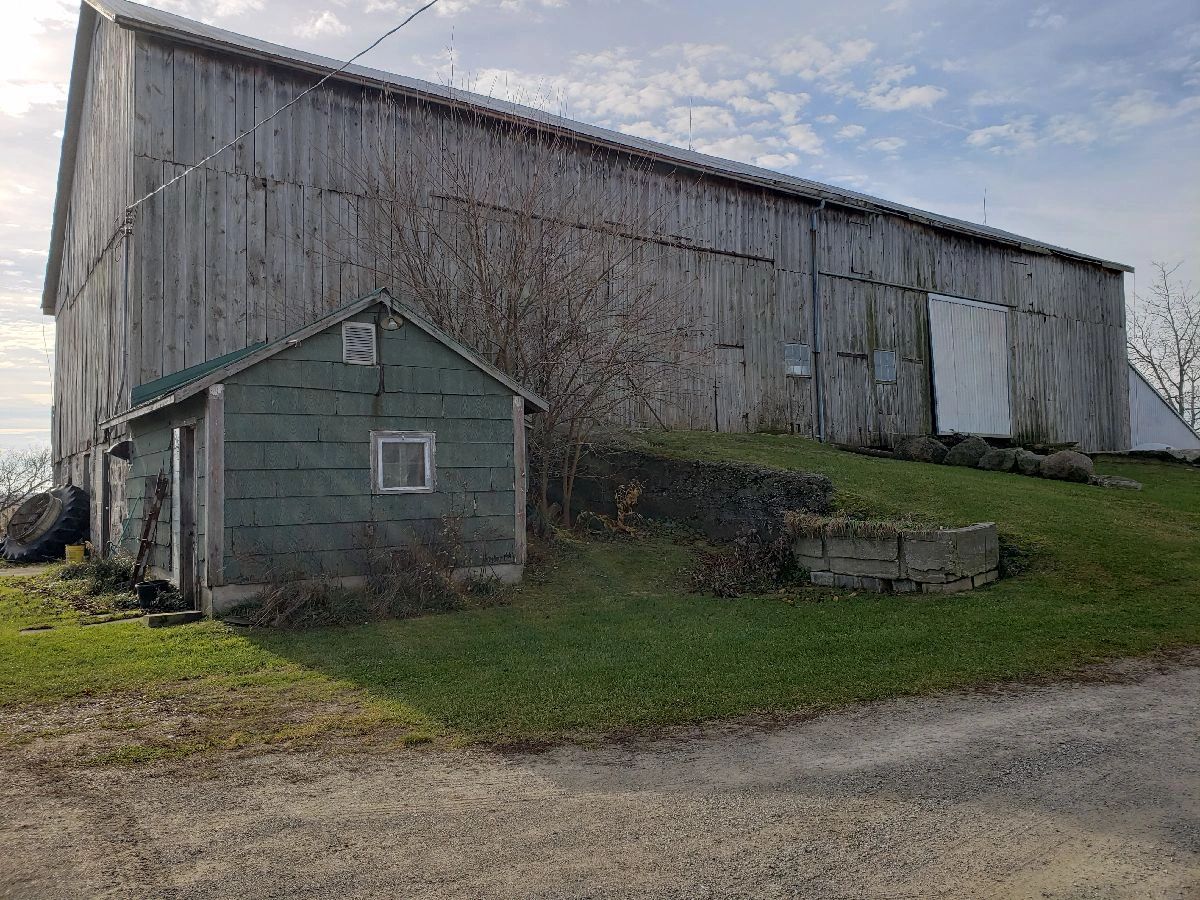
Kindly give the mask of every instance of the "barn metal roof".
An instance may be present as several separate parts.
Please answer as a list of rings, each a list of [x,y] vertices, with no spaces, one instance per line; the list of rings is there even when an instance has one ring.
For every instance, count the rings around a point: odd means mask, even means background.
[[[609,148],[614,148],[696,171],[810,199],[877,212],[898,215],[925,224],[1010,245],[1029,252],[1054,254],[1124,272],[1134,271],[1130,265],[1096,257],[984,225],[933,213],[846,189],[677,147],[562,117],[530,107],[354,64],[335,78],[429,100],[491,112],[498,117],[523,122]],[[91,29],[83,27],[91,9],[120,26],[162,36],[173,40],[250,57],[288,67],[324,74],[341,66],[340,61],[239,34],[127,0],[84,0],[73,66],[52,239],[43,309],[52,312],[57,283],[57,265],[74,167],[74,148],[81,112],[87,65]]]
[[[545,401],[426,320],[410,307],[396,300],[386,288],[378,288],[310,324],[270,342],[261,342],[137,386],[131,392],[131,409],[101,424],[108,427],[141,417],[181,402],[224,380],[314,336],[354,315],[382,303],[394,315],[415,326],[465,359],[524,399],[527,412],[544,411],[549,407]]]

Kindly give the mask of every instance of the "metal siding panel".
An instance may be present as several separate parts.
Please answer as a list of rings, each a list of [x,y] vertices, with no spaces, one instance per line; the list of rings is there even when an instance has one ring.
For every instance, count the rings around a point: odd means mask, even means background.
[[[1001,436],[1011,436],[1007,323],[1007,310],[930,295],[930,324],[938,431]]]

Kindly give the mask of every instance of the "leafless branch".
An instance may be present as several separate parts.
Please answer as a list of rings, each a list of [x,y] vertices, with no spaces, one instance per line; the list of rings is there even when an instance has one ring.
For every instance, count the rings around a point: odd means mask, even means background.
[[[10,450],[0,451],[0,528],[6,525],[11,515],[22,502],[34,494],[46,490],[52,482],[51,448],[40,447],[23,450]]]
[[[1131,361],[1189,425],[1195,428],[1200,424],[1200,294],[1191,285],[1175,277],[1182,263],[1172,265],[1162,262],[1154,262],[1155,275],[1148,295],[1137,295],[1128,320],[1128,349]]]
[[[530,458],[538,474],[537,497],[547,513],[551,479],[560,479],[567,523],[580,448],[604,427],[641,418],[640,411],[671,402],[679,381],[711,344],[687,307],[691,275],[676,270],[680,235],[664,236],[665,209],[650,196],[647,164],[614,151],[581,148],[567,139],[517,122],[500,122],[467,107],[451,112],[433,111],[419,101],[396,101],[387,112],[395,131],[382,133],[378,146],[352,173],[364,205],[360,204],[355,245],[359,260],[371,260],[379,279],[422,310],[437,326],[546,399],[550,407],[530,428]]]

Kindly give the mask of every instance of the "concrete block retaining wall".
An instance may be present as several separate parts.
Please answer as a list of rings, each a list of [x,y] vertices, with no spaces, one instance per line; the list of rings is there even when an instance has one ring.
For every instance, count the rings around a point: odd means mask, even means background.
[[[957,529],[912,530],[881,536],[844,536],[829,534],[798,538],[793,548],[798,563],[809,569],[814,584],[883,592],[955,593],[979,587],[997,579],[999,558],[998,534],[994,523],[981,523]]]

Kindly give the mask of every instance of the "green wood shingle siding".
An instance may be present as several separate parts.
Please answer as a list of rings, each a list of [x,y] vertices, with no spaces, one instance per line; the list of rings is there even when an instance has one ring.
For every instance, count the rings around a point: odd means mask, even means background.
[[[371,548],[396,548],[443,530],[447,516],[460,522],[467,565],[512,561],[515,519],[512,391],[410,323],[393,332],[376,329],[381,368],[343,363],[340,323],[225,380],[225,579],[230,585],[318,575],[340,576],[365,574]],[[434,493],[375,495],[371,481],[371,431],[422,431],[436,434]],[[374,313],[362,313],[350,321],[376,322]]]

